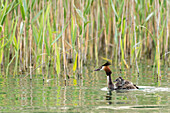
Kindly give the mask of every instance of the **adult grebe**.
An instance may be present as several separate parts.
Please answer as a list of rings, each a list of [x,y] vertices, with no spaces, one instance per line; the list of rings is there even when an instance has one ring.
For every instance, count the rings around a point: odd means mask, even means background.
[[[107,80],[108,88],[111,90],[128,89],[139,89],[136,85],[131,82],[127,80],[125,80],[121,77],[119,77],[115,80],[113,81],[116,82],[115,85],[113,84],[111,76],[112,73],[109,67],[110,64],[111,66],[111,63],[107,61],[106,63],[101,66],[97,69],[93,70],[96,71],[104,70],[105,71],[107,76]]]
[[[109,67],[110,64],[111,66],[111,63],[107,61],[106,63],[101,66],[97,69],[93,70],[96,71],[104,70],[106,73],[107,77],[107,81],[108,87],[110,90],[114,90],[114,85],[112,81],[111,76],[112,73]]]

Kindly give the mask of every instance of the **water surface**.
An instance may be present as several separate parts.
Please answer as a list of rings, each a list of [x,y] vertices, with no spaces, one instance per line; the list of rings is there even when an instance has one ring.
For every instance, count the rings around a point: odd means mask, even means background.
[[[94,68],[90,67],[85,67],[82,77],[78,77],[77,75],[70,75],[70,79],[68,79],[65,87],[63,77],[54,76],[50,77],[46,77],[44,83],[42,79],[44,77],[41,75],[33,75],[34,79],[30,82],[29,77],[25,79],[21,79],[26,75],[20,75],[13,77],[13,75],[8,75],[8,77],[0,77],[0,111],[7,112],[19,112],[23,111],[28,112],[32,111],[33,112],[118,112],[122,113],[127,112],[170,112],[170,91],[169,82],[170,68],[166,67],[161,67],[162,77],[161,83],[157,81],[156,73],[153,73],[152,67],[143,65],[139,67],[141,72],[139,78],[134,69],[125,69],[121,72],[115,67],[111,67],[113,72],[112,79],[115,79],[116,77],[121,76],[131,81],[139,86],[140,90],[122,91],[115,91],[109,92],[101,89],[106,89],[106,77],[105,72],[93,72]]]

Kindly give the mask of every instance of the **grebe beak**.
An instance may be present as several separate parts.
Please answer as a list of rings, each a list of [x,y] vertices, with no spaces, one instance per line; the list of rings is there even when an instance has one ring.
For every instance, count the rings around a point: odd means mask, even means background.
[[[104,66],[101,66],[100,68],[93,70],[95,71],[99,71],[104,69]]]
[[[107,66],[111,65],[111,63],[107,61],[106,63],[101,66],[97,69],[93,70],[96,71],[104,70],[107,71],[105,70]],[[110,70],[110,69],[109,68],[109,70]]]
[[[95,69],[94,71],[100,71],[100,67],[99,69]]]
[[[117,82],[119,80],[117,79],[116,79],[112,82]]]
[[[117,82],[117,80],[112,81],[115,82]]]

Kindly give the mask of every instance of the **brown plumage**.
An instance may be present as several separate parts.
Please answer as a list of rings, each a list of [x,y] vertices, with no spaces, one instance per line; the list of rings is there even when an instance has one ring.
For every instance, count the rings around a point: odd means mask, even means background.
[[[108,89],[114,90],[114,85],[112,81],[111,76],[112,73],[109,67],[110,64],[111,66],[110,62],[107,62],[101,66],[97,69],[93,70],[96,71],[104,70],[106,72],[107,78]]]
[[[115,87],[116,85],[116,89],[139,89],[136,85],[129,81],[125,80],[121,77],[119,77],[113,82],[116,82]]]
[[[111,66],[110,62],[107,62],[101,66],[97,69],[93,70],[96,71],[104,70],[105,71],[107,76],[107,80],[108,88],[112,90],[127,89],[138,89],[138,87],[136,85],[129,81],[125,80],[121,77],[119,77],[113,82],[116,82],[115,87],[112,81],[111,76],[112,73],[109,67],[110,64]]]
[[[106,73],[106,75],[111,75],[112,73],[109,67],[110,66],[103,66],[103,69]]]

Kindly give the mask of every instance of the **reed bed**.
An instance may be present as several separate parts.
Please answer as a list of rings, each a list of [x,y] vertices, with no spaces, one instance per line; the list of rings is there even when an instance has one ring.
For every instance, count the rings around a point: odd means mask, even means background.
[[[169,30],[170,26],[169,9],[170,4],[168,0],[124,0],[81,0],[1,0],[0,5],[0,38],[0,66],[3,71],[0,71],[1,75],[8,76],[10,67],[14,63],[14,71],[11,72],[14,76],[26,71],[32,80],[32,73],[41,74],[45,75],[51,68],[59,76],[63,75],[65,79],[69,76],[68,72],[72,71],[81,75],[83,69],[83,65],[90,61],[95,61],[97,65],[101,58],[114,61],[116,65],[119,65],[120,69],[129,68],[134,63],[136,64],[138,74],[140,72],[138,65],[141,59],[153,59],[153,66],[157,67],[157,75],[161,78],[160,66],[169,61],[170,46]],[[68,70],[68,66],[72,66],[72,70]]]

